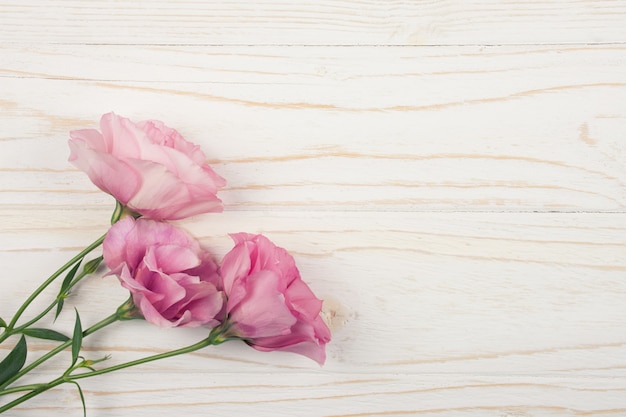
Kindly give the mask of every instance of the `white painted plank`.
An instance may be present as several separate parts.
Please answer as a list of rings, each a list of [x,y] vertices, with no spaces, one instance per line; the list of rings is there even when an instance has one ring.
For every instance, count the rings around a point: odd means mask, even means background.
[[[331,359],[325,371],[342,371],[422,373],[442,371],[507,374],[549,374],[586,368],[591,374],[609,365],[622,366],[626,341],[624,331],[626,283],[623,278],[626,267],[626,214],[450,213],[367,213],[233,212],[220,215],[207,215],[181,223],[221,258],[231,245],[226,233],[239,231],[262,232],[295,254],[304,276],[321,298],[327,299],[326,312],[335,331],[335,342],[329,348]],[[30,212],[5,210],[2,237],[2,260],[7,276],[21,277],[19,289],[9,280],[2,281],[2,306],[12,312],[43,275],[106,229],[107,212],[56,211]],[[180,344],[179,335],[190,343],[204,332],[153,331],[137,322],[121,338],[114,333],[99,343],[123,345],[115,348],[116,354],[139,354],[144,349],[159,349]],[[108,303],[92,305],[84,312],[86,324],[107,315],[127,297],[113,278],[93,282],[80,288],[77,300],[104,299]],[[288,355],[268,355],[226,345],[215,348],[219,355],[282,366],[309,367],[313,363]],[[141,331],[148,333],[139,352],[124,340]],[[210,368],[224,372],[234,368],[230,361],[215,361]],[[68,312],[66,325],[71,326],[73,318]]]
[[[108,376],[99,384],[94,381],[85,384],[84,388],[90,416],[150,416],[175,414],[240,416],[244,415],[280,417],[340,417],[401,416],[414,415],[434,417],[446,416],[509,417],[551,416],[619,416],[626,412],[624,379],[552,377],[547,378],[441,375],[364,374],[330,376],[318,373],[243,375],[207,371],[185,375],[165,373],[124,374],[124,382],[114,375]],[[64,387],[30,402],[24,409],[13,412],[14,416],[61,415],[81,416],[81,412],[76,392],[69,387]],[[142,389],[147,378],[153,381],[153,391]]]
[[[86,383],[90,415],[163,415],[217,411],[228,414],[328,416],[411,415],[617,415],[626,412],[626,334],[624,330],[626,286],[626,214],[611,213],[378,213],[228,212],[221,215],[206,215],[179,222],[220,257],[231,247],[226,233],[236,231],[262,232],[294,254],[304,278],[325,302],[324,313],[333,330],[334,341],[328,346],[329,360],[323,368],[304,358],[284,353],[261,353],[235,342]],[[44,275],[106,229],[108,212],[101,210],[21,210],[1,209],[0,260],[6,279],[0,280],[0,304],[4,318],[38,284]],[[192,343],[206,334],[200,329],[159,330],[138,320],[114,326],[84,341],[91,358],[113,353],[112,364]],[[68,302],[79,307],[85,326],[108,314],[127,297],[114,278],[94,279],[83,284]],[[75,393],[68,386],[30,403],[19,415],[62,415],[79,411]],[[67,356],[50,364],[37,378],[47,378],[64,369]],[[72,313],[68,312],[60,317],[58,327],[72,329]],[[32,343],[34,357],[53,346],[48,342]]]
[[[324,0],[316,1],[279,0],[270,2],[187,0],[183,1],[147,0],[130,2],[82,1],[3,0],[0,4],[0,39],[3,43],[140,44],[236,44],[359,45],[366,44],[387,45],[496,44],[625,42],[626,38],[626,4],[622,1],[611,0],[522,1],[515,0],[447,1]]]
[[[135,119],[160,118],[203,147],[218,172],[230,182],[221,194],[229,210],[444,210],[623,210],[626,203],[626,140],[626,49],[622,47],[469,47],[413,48],[161,47],[157,48],[54,46],[21,48],[4,46],[2,55],[15,57],[0,66],[2,96],[0,119],[0,204],[17,207],[81,205],[103,207],[110,201],[66,162],[68,130],[96,126],[100,114],[112,110]]]

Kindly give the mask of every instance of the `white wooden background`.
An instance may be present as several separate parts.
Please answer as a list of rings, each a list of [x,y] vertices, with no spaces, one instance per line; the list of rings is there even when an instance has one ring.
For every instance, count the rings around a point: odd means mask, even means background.
[[[67,162],[68,130],[95,127],[101,114],[112,110],[131,119],[159,118],[201,146],[229,186],[220,193],[227,207],[223,215],[206,215],[179,222],[221,257],[230,247],[228,232],[262,232],[294,254],[305,280],[324,301],[324,314],[334,334],[325,367],[289,353],[260,353],[236,342],[83,382],[89,416],[447,416],[626,416],[626,0],[539,1],[459,0],[178,1],[0,0],[0,316],[7,319],[46,275],[106,230],[113,202]],[[85,340],[86,351],[95,358],[110,352],[112,364],[199,341],[203,332],[182,329],[160,330],[139,321],[113,326]],[[81,285],[68,302],[78,307],[86,326],[111,313],[127,297],[114,278],[93,278]],[[82,416],[77,391],[68,385],[47,393],[7,414],[13,416]],[[69,352],[43,368],[32,380],[53,378],[68,363]],[[33,359],[54,344],[32,341]],[[69,307],[57,324],[71,330],[73,313]],[[3,357],[12,343],[0,347]]]

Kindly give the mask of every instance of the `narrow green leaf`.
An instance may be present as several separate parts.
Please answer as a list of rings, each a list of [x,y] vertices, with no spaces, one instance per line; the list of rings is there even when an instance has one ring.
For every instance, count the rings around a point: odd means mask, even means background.
[[[64,342],[70,340],[67,336],[63,334],[53,330],[41,328],[30,328],[22,330],[22,334],[32,337],[42,339],[59,341]]]
[[[61,312],[64,305],[64,298],[59,298],[58,303],[57,301],[57,306],[55,314],[54,320],[56,320]]]
[[[90,261],[85,264],[83,270],[85,274],[91,274],[95,272],[98,268],[103,259],[103,255],[98,257]]]
[[[7,323],[1,318],[0,319],[0,328],[5,328],[7,327]]]
[[[68,273],[64,279],[59,293],[59,297],[62,297],[67,295],[67,291],[69,287],[71,282],[79,268],[83,258],[81,258]]]
[[[0,384],[2,384],[18,373],[23,366],[25,362],[27,354],[27,347],[24,335],[22,335],[20,339],[14,348],[0,364]]]
[[[79,268],[82,261],[82,257],[68,273],[64,279],[61,286],[57,299],[58,300],[54,320],[56,320],[60,314],[62,310],[64,304],[64,300],[68,293],[69,287],[75,275]]]
[[[117,200],[116,201],[116,206],[113,213],[112,212],[111,223],[112,225],[119,221],[124,211],[125,207],[122,203]]]
[[[82,390],[80,386],[77,382],[73,381],[71,382],[77,387],[81,401],[83,409],[83,416],[85,417],[87,416],[86,407],[84,396]]]
[[[82,327],[79,315],[76,309],[76,321],[73,334],[72,341],[72,367],[76,363],[82,344],[82,340],[83,336]]]

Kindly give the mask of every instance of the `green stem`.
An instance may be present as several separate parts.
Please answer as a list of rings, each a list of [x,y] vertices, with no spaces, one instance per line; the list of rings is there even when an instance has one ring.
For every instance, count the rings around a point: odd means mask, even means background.
[[[0,385],[0,396],[5,394],[4,388],[25,375],[33,369],[54,356],[72,345],[72,340],[70,339],[31,363],[27,366],[23,368],[15,375]],[[119,310],[117,312],[90,327],[83,332],[83,337],[85,337],[108,325],[120,320],[120,313]]]
[[[60,301],[58,296],[50,305],[34,318],[23,324],[10,330],[11,331],[5,330],[4,332],[0,337],[0,342],[12,335],[21,333],[23,330],[28,328],[32,325],[37,322],[42,318],[56,306]],[[73,287],[81,280],[86,276],[93,272],[91,271],[82,271],[77,277],[75,277],[66,290],[67,292]]]
[[[64,377],[60,377],[46,384],[42,384],[38,385],[36,389],[0,407],[0,414],[40,394],[66,382],[67,382]]]
[[[0,405],[0,413],[10,409],[18,405],[39,394],[64,383],[75,383],[76,380],[95,376],[150,362],[192,352],[201,349],[210,345],[217,345],[229,340],[223,336],[228,327],[224,326],[218,326],[212,330],[207,338],[189,346],[159,354],[154,355],[136,360],[98,370],[83,373],[75,375],[70,375],[71,370],[67,372],[62,376],[46,384],[32,385],[34,390],[1,407]],[[29,387],[25,385],[26,386],[13,388],[13,392],[23,391],[22,387]],[[0,396],[11,390],[0,391]]]
[[[40,389],[42,386],[42,384],[32,384],[28,385],[24,385],[5,389],[0,392],[0,396],[18,392],[29,391]]]
[[[225,329],[218,326],[212,330],[208,337],[194,344],[178,349],[154,355],[102,369],[74,375],[68,375],[68,381],[73,381],[79,379],[86,378],[108,373],[119,370],[158,360],[180,355],[198,350],[211,345],[217,345],[229,340],[222,337],[223,333]]]
[[[57,299],[53,302],[44,310],[41,313],[31,320],[15,328],[11,331],[11,334],[17,334],[22,332],[22,331],[38,321],[42,318],[57,305],[58,301],[58,299]]]
[[[13,331],[17,322],[26,309],[38,295],[42,292],[57,278],[66,270],[82,259],[86,255],[96,248],[101,245],[107,235],[105,234],[99,238],[80,252],[55,272],[34,291],[19,308],[11,321],[4,330],[4,331],[0,336],[0,343],[13,334]]]
[[[86,270],[80,271],[82,272],[73,278],[73,279],[66,290],[67,292],[76,285],[86,276],[91,274],[95,272],[96,268],[91,270]],[[102,256],[99,257],[93,260],[94,261],[98,260],[98,259],[102,260]],[[90,264],[89,263],[85,264],[84,268],[87,268],[87,264]]]

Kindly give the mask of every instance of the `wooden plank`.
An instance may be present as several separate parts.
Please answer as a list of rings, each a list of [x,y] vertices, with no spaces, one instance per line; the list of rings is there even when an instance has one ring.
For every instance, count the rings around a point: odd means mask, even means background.
[[[218,172],[228,179],[229,185],[221,194],[229,210],[446,210],[539,211],[566,210],[621,211],[626,206],[626,141],[622,140],[626,127],[626,47],[466,47],[416,48],[156,47],[141,49],[119,46],[93,48],[84,46],[4,47],[1,54],[15,57],[1,66],[0,204],[16,207],[80,205],[104,208],[111,201],[68,164],[66,140],[70,129],[96,127],[99,115],[112,109],[133,119],[158,118],[180,130],[187,138],[201,145]]]
[[[626,3],[614,0],[554,1],[483,0],[470,2],[460,1],[426,1],[392,2],[381,0],[355,1],[313,1],[280,0],[269,2],[209,1],[190,0],[171,2],[164,0],[146,0],[137,2],[71,1],[3,0],[0,4],[0,39],[4,43],[141,44],[256,45],[260,44],[317,45],[413,45],[591,43],[622,42],[626,41]]]
[[[335,342],[330,347],[330,362],[325,371],[342,371],[422,373],[450,370],[463,373],[525,374],[546,375],[584,369],[591,373],[612,365],[621,369],[626,342],[624,331],[626,250],[625,243],[626,214],[546,213],[396,213],[232,212],[219,215],[208,215],[180,222],[220,258],[232,246],[226,233],[239,231],[262,232],[294,253],[305,278],[322,298],[327,299],[326,313],[335,331]],[[2,280],[2,307],[12,312],[47,272],[105,231],[108,215],[105,211],[48,210],[44,212],[4,209],[1,254],[6,276],[19,277],[20,287],[10,280]],[[135,322],[128,333],[95,342],[115,345],[116,354],[139,354],[131,341],[134,331],[151,335],[142,342],[142,349],[160,349],[197,338],[202,332],[153,331]],[[83,321],[93,322],[109,314],[127,298],[115,279],[95,280],[81,288],[76,298],[81,304],[90,299],[108,300],[105,304],[90,305]],[[281,366],[310,367],[311,362],[288,355],[267,355],[243,347],[219,346],[219,355],[256,361]],[[238,365],[225,361],[211,362],[211,369],[226,372],[234,366],[247,366],[245,360]],[[68,326],[74,318],[67,313]]]
[[[619,416],[626,412],[624,379],[595,378],[579,379],[565,376],[544,378],[447,375],[404,375],[400,374],[374,375],[361,374],[329,376],[320,373],[274,374],[259,375],[224,373],[215,373],[208,371],[185,375],[169,373],[130,374],[105,376],[100,384],[93,381],[83,384],[90,416],[126,416],[130,413],[138,417],[184,413],[196,415],[214,414],[267,416],[340,417],[425,416],[429,417],[468,416],[528,417],[533,416]],[[46,415],[82,415],[75,389],[65,387],[28,402],[24,409],[15,411],[12,415],[20,417]],[[142,389],[147,378],[151,379],[155,391]]]
[[[221,215],[205,215],[179,222],[220,258],[231,246],[226,234],[235,231],[262,232],[294,254],[304,278],[325,302],[324,315],[334,332],[327,363],[322,369],[308,359],[285,353],[261,353],[234,342],[85,383],[89,415],[169,415],[174,412],[241,414],[249,412],[261,416],[278,415],[328,416],[439,415],[548,415],[619,415],[626,412],[626,335],[624,331],[626,284],[626,213],[536,213],[280,212],[228,212]],[[48,272],[107,229],[107,210],[20,210],[1,208],[0,261],[5,279],[0,280],[0,305],[5,319]],[[160,330],[135,320],[111,327],[85,340],[86,351],[92,359],[111,353],[113,364],[193,343],[207,334],[201,329]],[[114,278],[88,280],[70,297],[68,311],[59,318],[58,327],[72,329],[72,305],[78,306],[86,326],[107,315],[127,297]],[[76,392],[67,386],[31,402],[15,416],[63,415],[79,412]],[[66,366],[67,357],[61,357],[34,377],[32,381],[54,376]],[[52,343],[32,341],[32,359],[52,347]]]

